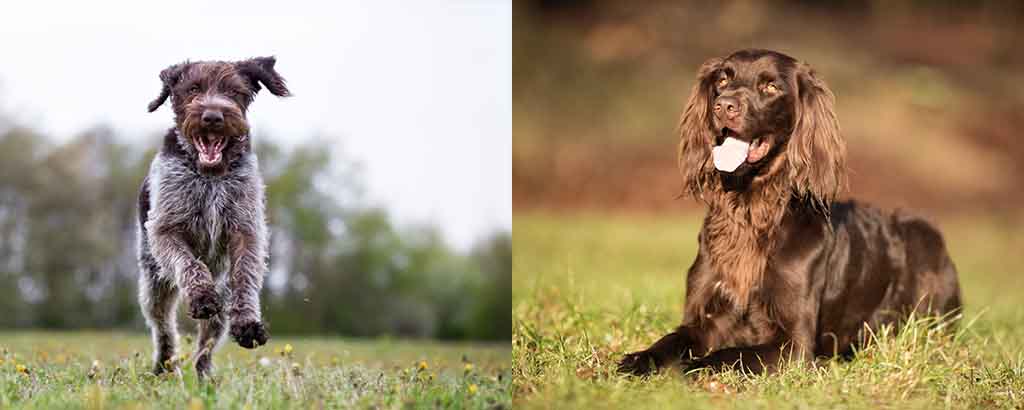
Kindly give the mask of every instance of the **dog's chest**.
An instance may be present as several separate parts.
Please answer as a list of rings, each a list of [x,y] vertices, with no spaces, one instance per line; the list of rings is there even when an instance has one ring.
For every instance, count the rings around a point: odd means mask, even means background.
[[[222,183],[212,183],[202,180],[197,185],[196,189],[191,192],[188,200],[196,205],[191,211],[188,226],[191,237],[199,239],[200,254],[207,254],[212,257],[223,247],[226,215],[229,211],[230,201],[230,196]]]
[[[167,220],[175,223],[196,256],[207,264],[212,271],[223,270],[226,266],[229,235],[229,221],[246,213],[241,211],[245,206],[245,180],[235,177],[209,178],[186,172],[172,172],[165,174],[161,182],[159,201],[160,211],[168,216]]]

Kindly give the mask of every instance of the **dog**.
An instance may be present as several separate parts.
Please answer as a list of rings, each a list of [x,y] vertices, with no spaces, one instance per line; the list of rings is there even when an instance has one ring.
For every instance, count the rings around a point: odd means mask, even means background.
[[[265,195],[256,155],[251,148],[246,111],[263,84],[274,96],[290,96],[284,79],[275,71],[275,57],[261,57],[237,62],[211,61],[185,62],[165,68],[159,75],[162,85],[159,96],[148,105],[149,112],[155,111],[170,97],[176,125],[168,130],[141,186],[139,198],[138,260],[141,272],[139,278],[139,302],[153,338],[155,362],[153,372],[159,374],[172,368],[177,341],[176,310],[180,292],[188,299],[190,316],[199,321],[195,369],[200,378],[208,375],[212,367],[212,355],[227,331],[241,347],[254,348],[267,342],[269,335],[261,315],[259,295],[267,268],[268,232],[265,216]]]
[[[664,366],[680,364],[686,369],[709,368],[716,370],[737,368],[754,373],[775,372],[783,362],[811,363],[816,357],[846,356],[865,339],[867,329],[874,330],[885,324],[897,325],[911,314],[954,316],[962,306],[956,270],[939,231],[929,222],[903,211],[887,212],[856,202],[835,200],[846,187],[845,145],[833,107],[835,96],[809,65],[781,53],[765,50],[740,50],[724,58],[712,58],[700,67],[694,88],[681,118],[678,160],[685,194],[703,201],[708,209],[699,238],[699,252],[687,275],[683,324],[644,350],[627,354],[618,364],[618,372],[644,376]]]

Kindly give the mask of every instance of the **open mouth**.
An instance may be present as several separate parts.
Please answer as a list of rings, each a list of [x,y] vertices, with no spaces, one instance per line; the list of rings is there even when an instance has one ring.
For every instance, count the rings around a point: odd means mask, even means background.
[[[225,145],[227,139],[223,136],[207,134],[205,137],[201,136],[194,139],[194,145],[198,153],[198,159],[201,166],[211,166],[219,164],[222,158],[222,151]]]

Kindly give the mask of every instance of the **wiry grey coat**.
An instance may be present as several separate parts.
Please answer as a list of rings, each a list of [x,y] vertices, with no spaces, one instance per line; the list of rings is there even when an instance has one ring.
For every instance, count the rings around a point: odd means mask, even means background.
[[[149,108],[153,112],[170,95],[176,118],[176,126],[167,132],[161,149],[155,157],[140,190],[139,206],[138,256],[140,266],[139,299],[155,345],[155,373],[161,373],[173,365],[177,340],[176,308],[180,292],[188,299],[190,316],[199,321],[195,367],[201,377],[211,371],[211,355],[228,331],[241,347],[252,348],[266,343],[268,334],[261,316],[259,295],[267,268],[268,232],[265,215],[264,184],[259,172],[257,158],[250,145],[245,111],[262,82],[277,96],[289,95],[283,81],[273,68],[275,60],[271,57],[234,63],[218,62],[184,63],[170,67],[160,74],[165,88]],[[209,116],[223,113],[220,123],[210,123]]]
[[[252,342],[264,343],[266,336],[262,326],[259,295],[266,269],[268,235],[264,213],[264,184],[259,173],[256,155],[249,150],[232,164],[232,170],[224,176],[211,178],[198,173],[187,156],[175,131],[167,135],[167,143],[154,159],[141,189],[140,200],[139,256],[140,264],[140,302],[153,333],[158,368],[173,356],[177,335],[175,318],[179,289],[190,299],[190,315],[197,319],[207,319],[200,324],[195,358],[198,369],[205,362],[229,327],[235,330],[233,334],[244,347],[253,347]]]

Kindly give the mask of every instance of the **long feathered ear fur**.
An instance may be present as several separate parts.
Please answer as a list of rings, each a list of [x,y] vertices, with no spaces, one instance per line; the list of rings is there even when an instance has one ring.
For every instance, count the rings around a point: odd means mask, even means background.
[[[786,154],[789,164],[789,178],[795,192],[811,199],[828,209],[827,204],[836,199],[847,187],[846,165],[846,148],[833,107],[835,98],[832,92],[823,81],[817,78],[813,70],[806,64],[801,63],[796,70],[796,80],[798,87],[795,127],[788,143]]]
[[[715,138],[711,130],[710,120],[711,102],[711,77],[720,67],[723,60],[719,58],[712,58],[704,63],[698,71],[696,81],[686,106],[681,116],[679,128],[680,138],[678,149],[678,166],[683,179],[683,194],[703,199],[703,193],[708,190],[709,184],[713,182],[716,175],[711,156]]]
[[[275,69],[276,57],[271,56],[267,57],[259,57],[237,62],[236,65],[240,73],[249,78],[255,93],[260,90],[260,83],[266,86],[269,91],[276,96],[284,97],[292,95],[287,88],[284,79]]]
[[[148,112],[153,112],[159,108],[166,100],[170,96],[172,87],[176,85],[185,69],[190,63],[187,61],[182,63],[170,66],[161,71],[159,76],[162,83],[161,91],[157,98],[148,104]]]

